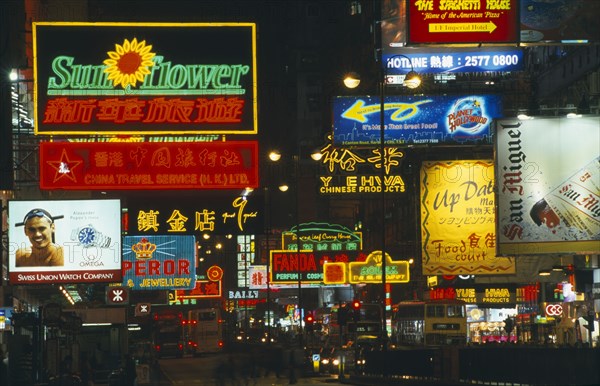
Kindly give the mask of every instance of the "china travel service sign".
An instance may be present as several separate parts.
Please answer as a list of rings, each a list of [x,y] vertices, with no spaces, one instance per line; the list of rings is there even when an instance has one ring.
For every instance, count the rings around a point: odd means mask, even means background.
[[[34,54],[35,134],[191,134],[257,134],[256,30],[255,23],[73,23],[33,22]]]

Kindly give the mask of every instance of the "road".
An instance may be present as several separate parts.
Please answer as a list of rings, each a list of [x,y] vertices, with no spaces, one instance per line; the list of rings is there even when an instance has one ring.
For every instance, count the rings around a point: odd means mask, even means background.
[[[258,374],[250,375],[245,365],[246,359],[242,353],[231,357],[224,354],[215,354],[200,357],[166,358],[159,361],[163,376],[159,386],[231,386],[235,385],[274,386],[280,386],[291,384],[288,371],[279,378],[272,372],[265,376],[265,371],[261,370]],[[316,386],[321,386],[339,383],[336,378],[327,376],[309,377],[297,376],[295,384],[299,386],[311,385]]]

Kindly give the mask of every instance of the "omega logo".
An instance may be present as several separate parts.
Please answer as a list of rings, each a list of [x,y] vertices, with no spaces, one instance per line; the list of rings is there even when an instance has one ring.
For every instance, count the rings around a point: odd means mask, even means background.
[[[550,304],[545,307],[545,310],[546,316],[558,316],[562,315],[563,311],[562,305],[560,304]]]

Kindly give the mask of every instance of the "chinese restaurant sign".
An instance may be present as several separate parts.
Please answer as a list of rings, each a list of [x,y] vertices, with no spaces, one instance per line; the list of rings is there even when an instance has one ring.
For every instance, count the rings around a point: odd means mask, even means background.
[[[362,248],[362,233],[353,231],[341,225],[324,223],[318,223],[313,222],[309,223],[304,223],[294,227],[289,231],[282,232],[282,243],[283,249],[289,250],[318,251],[360,251]],[[298,237],[300,240],[300,248],[298,248]]]
[[[123,285],[135,290],[158,290],[181,289],[194,289],[196,282],[196,245],[194,236],[176,235],[178,236],[125,236],[123,242]]]
[[[40,142],[40,189],[89,190],[148,190],[201,189],[243,189],[247,187],[258,187],[258,141],[242,141],[224,142],[139,142],[135,143],[125,142],[92,143],[88,142]]]
[[[498,251],[499,255],[512,254],[551,254],[560,253],[593,254],[598,253],[600,242],[600,157],[600,116],[586,116],[577,119],[536,117],[532,120],[520,121],[514,118],[496,121],[496,151],[498,215]]]
[[[414,44],[495,43],[518,43],[518,0],[410,0],[408,10],[409,23],[408,42]]]
[[[381,193],[382,185],[388,193],[403,193],[407,190],[404,180],[400,174],[404,153],[397,148],[391,147],[385,147],[382,158],[380,148],[372,149],[359,149],[337,148],[329,144],[320,150],[322,157],[320,161],[323,171],[319,178],[319,194],[328,195],[336,194],[340,195]],[[382,184],[381,171],[382,163],[385,168],[384,184]]]
[[[8,201],[8,266],[10,283],[14,285],[29,284],[84,283],[110,283],[121,282],[121,205],[120,200],[64,200]],[[39,225],[45,225],[48,232],[41,242],[38,238],[39,232],[32,233],[29,229],[37,229],[36,223],[31,221],[40,221]],[[51,218],[54,225],[53,234],[44,222],[50,222]],[[52,243],[43,242],[51,237]]]
[[[424,162],[421,171],[421,233],[423,264],[423,275],[492,274],[515,274],[515,262],[513,258],[504,258],[496,257],[495,211],[494,194],[494,163],[490,160],[476,160],[472,161],[446,161]]]
[[[250,196],[245,199],[241,197],[207,197],[202,200],[192,200],[188,202],[181,202],[181,198],[174,197],[162,200],[155,200],[148,202],[141,200],[134,200],[128,205],[129,223],[129,234],[183,234],[196,235],[200,233],[217,234],[259,233],[265,230],[258,206],[263,204],[259,201]]]
[[[35,134],[185,134],[199,133],[208,134],[257,134],[256,24],[251,23],[71,23],[40,22],[33,23],[35,96]]]
[[[385,145],[412,144],[473,144],[477,143],[492,144],[491,124],[494,119],[502,117],[501,97],[497,95],[440,96],[389,96],[385,98],[384,109],[384,129]],[[380,126],[381,119],[380,114],[381,106],[379,97],[361,96],[336,97],[333,102],[333,146],[368,146],[379,145],[381,141]]]

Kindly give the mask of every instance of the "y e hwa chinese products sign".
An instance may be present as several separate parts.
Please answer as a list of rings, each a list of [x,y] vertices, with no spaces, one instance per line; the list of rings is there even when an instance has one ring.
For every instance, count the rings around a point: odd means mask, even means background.
[[[8,201],[8,261],[10,284],[74,283],[121,282],[121,205],[119,200],[55,200],[53,201]]]
[[[177,134],[194,133],[213,134],[218,133],[257,134],[256,24],[252,23],[44,23],[33,23],[35,96],[35,134],[155,134],[162,133]]]
[[[232,142],[106,142],[102,143],[82,142],[40,142],[40,189],[93,190],[135,190],[212,189],[243,189],[249,187],[258,187],[258,143],[254,141],[236,141]]]
[[[418,44],[426,43],[437,44],[469,43],[513,43],[518,41],[518,0],[410,0],[408,9],[409,27],[408,39],[409,43]]]
[[[499,120],[496,124],[496,151],[498,214],[498,254],[533,254],[560,253],[597,254],[600,250],[600,146],[600,116],[587,116],[578,119],[558,118],[539,118],[523,121],[512,119]]]
[[[176,235],[174,236],[125,236],[123,242],[123,284],[135,290],[194,289],[196,282],[196,245],[194,236]]]
[[[473,95],[469,96],[390,96],[385,98],[384,109],[384,136],[386,145],[411,144],[457,144],[492,143],[490,127],[493,119],[502,117],[501,99],[500,95]],[[380,112],[381,106],[379,97],[362,96],[336,97],[333,102],[333,123],[334,131],[333,142],[334,146],[371,146],[380,144]]]
[[[515,274],[515,259],[496,257],[495,213],[494,192],[494,175],[493,162],[485,160],[474,161],[446,161],[424,162],[421,171],[421,237],[424,275],[491,274]]]

